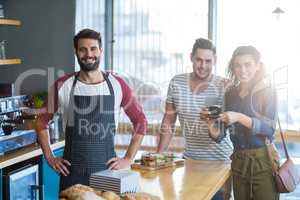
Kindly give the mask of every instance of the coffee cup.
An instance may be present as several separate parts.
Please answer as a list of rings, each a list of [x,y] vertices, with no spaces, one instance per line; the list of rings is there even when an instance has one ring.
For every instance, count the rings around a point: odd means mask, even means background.
[[[2,129],[5,135],[10,135],[14,129],[15,127],[15,125],[11,124],[2,124]]]
[[[203,109],[200,114],[201,119],[215,119],[219,118],[219,117],[222,112],[222,107],[218,105],[210,105],[212,106],[208,106]]]

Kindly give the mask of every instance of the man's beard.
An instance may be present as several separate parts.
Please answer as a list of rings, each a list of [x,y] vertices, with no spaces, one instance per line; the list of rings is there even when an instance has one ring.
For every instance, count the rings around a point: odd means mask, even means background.
[[[77,55],[77,60],[80,66],[80,69],[85,72],[93,71],[94,70],[98,69],[100,61],[100,57],[92,57],[96,60],[95,61],[94,63],[83,63]],[[86,60],[89,58],[81,58]]]

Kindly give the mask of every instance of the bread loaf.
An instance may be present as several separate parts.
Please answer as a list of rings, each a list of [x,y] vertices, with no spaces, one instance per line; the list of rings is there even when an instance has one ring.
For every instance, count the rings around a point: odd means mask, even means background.
[[[95,194],[94,192],[89,192],[89,191],[87,192],[80,192],[73,195],[70,200],[105,200],[105,199]]]
[[[94,192],[94,189],[88,186],[86,186],[81,184],[77,184],[75,185],[70,187],[60,192],[59,197],[62,198],[68,198],[66,199],[72,198],[70,197],[74,196],[74,194],[82,192]]]
[[[150,194],[142,192],[137,192],[139,193],[127,194],[123,195],[122,198],[124,200],[159,200],[160,198],[156,196],[154,196]]]
[[[105,199],[108,200],[120,200],[120,197],[116,194],[114,192],[108,191],[104,191],[106,192],[103,192],[101,196]]]
[[[123,196],[122,199],[125,200],[135,200],[137,199],[133,196],[135,195],[127,194]]]

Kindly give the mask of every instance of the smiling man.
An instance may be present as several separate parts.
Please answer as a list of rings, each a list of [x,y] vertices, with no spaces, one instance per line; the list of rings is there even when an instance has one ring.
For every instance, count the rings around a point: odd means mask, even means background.
[[[160,153],[166,150],[170,142],[173,135],[176,120],[178,115],[180,124],[185,141],[185,150],[183,155],[185,159],[206,160],[228,160],[232,152],[232,146],[228,136],[219,144],[215,143],[209,136],[206,121],[200,118],[200,113],[204,107],[217,104],[222,106],[225,89],[225,80],[218,76],[212,74],[212,68],[216,61],[216,50],[212,42],[206,39],[200,38],[195,41],[190,58],[193,65],[193,72],[176,75],[170,82],[166,102],[166,110],[162,122],[160,132],[160,139],[157,151]],[[212,200],[224,199],[219,191]]]
[[[107,169],[119,169],[129,167],[141,143],[146,130],[147,122],[144,114],[141,108],[129,87],[123,79],[111,73],[104,72],[99,69],[100,59],[102,52],[102,43],[100,33],[89,29],[84,29],[77,34],[74,38],[74,46],[77,59],[80,66],[80,71],[62,77],[55,82],[49,93],[48,102],[46,106],[46,112],[39,116],[37,122],[37,130],[39,141],[48,164],[61,175],[60,184],[60,191],[77,183],[89,185],[89,177],[91,173]],[[117,121],[121,106],[133,124],[134,130],[130,144],[124,157],[120,158],[116,156],[114,145],[114,137],[117,127]],[[58,113],[62,115],[65,134],[65,148],[63,157],[55,157],[51,150],[49,142],[48,122],[52,118],[54,113]]]

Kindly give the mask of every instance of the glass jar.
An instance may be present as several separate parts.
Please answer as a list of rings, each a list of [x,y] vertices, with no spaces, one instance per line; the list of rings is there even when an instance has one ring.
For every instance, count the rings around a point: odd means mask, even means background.
[[[0,59],[6,59],[6,54],[5,50],[6,46],[6,40],[2,40],[0,43]]]
[[[0,4],[0,18],[4,18],[4,8],[2,4]]]

